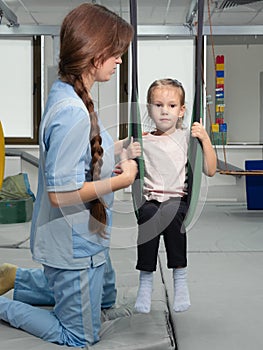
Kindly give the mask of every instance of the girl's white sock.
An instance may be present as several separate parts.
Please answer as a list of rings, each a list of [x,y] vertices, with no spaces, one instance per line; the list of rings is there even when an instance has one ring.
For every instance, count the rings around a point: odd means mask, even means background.
[[[174,303],[173,308],[175,312],[181,312],[185,311],[189,308],[191,304],[190,301],[189,292],[187,284],[187,275],[186,268],[175,268],[177,269],[173,269],[174,289]]]
[[[140,279],[139,277],[140,282],[135,305],[135,309],[137,312],[144,313],[149,313],[151,309],[151,299],[153,284],[153,272],[140,271]]]

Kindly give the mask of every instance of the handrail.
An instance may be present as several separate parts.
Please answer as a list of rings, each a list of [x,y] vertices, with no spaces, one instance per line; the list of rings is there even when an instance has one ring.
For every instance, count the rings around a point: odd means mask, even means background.
[[[38,168],[39,164],[39,159],[36,157],[25,151],[21,151],[16,149],[6,149],[5,155],[8,156],[18,156],[22,159],[26,161],[34,166]]]

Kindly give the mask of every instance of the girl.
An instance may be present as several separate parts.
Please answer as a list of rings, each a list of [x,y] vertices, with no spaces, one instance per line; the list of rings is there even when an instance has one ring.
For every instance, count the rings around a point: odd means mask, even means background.
[[[173,270],[174,288],[174,303],[173,308],[176,312],[188,310],[190,301],[186,278],[186,268],[187,264],[186,251],[186,234],[183,222],[187,212],[187,204],[186,200],[187,194],[186,173],[187,155],[189,136],[187,130],[182,128],[182,121],[185,110],[185,92],[181,83],[173,79],[164,79],[153,82],[149,88],[147,96],[148,113],[156,126],[156,130],[143,136],[145,172],[143,193],[145,201],[139,209],[138,226],[137,268],[140,272],[140,282],[135,307],[138,312],[150,313],[153,277],[153,273],[156,269],[160,235],[163,235],[167,258],[167,267]],[[198,138],[202,144],[204,156],[204,171],[206,175],[213,176],[216,171],[216,156],[208,135],[201,123],[194,122],[191,129],[192,136]]]
[[[121,175],[112,176],[114,165],[114,145],[112,139],[103,127],[95,112],[90,92],[93,83],[108,81],[115,72],[117,65],[122,64],[121,55],[127,50],[133,35],[133,29],[128,23],[114,13],[102,6],[85,3],[70,12],[63,21],[60,36],[59,79],[52,85],[40,127],[40,153],[38,189],[33,215],[30,242],[33,259],[43,265],[43,269],[35,269],[29,270],[6,264],[0,268],[0,289],[1,294],[14,287],[14,301],[0,296],[0,319],[9,323],[49,342],[76,347],[81,347],[96,343],[99,339],[101,307],[110,307],[114,304],[116,295],[114,274],[108,253],[110,240],[111,212],[114,191],[124,188],[133,183],[137,172],[137,166],[134,160],[128,160],[126,152],[123,148],[123,140],[116,143],[115,148],[121,156]],[[43,305],[55,305],[52,311],[34,307],[28,304]],[[135,156],[140,154],[139,144],[133,144],[135,151]]]

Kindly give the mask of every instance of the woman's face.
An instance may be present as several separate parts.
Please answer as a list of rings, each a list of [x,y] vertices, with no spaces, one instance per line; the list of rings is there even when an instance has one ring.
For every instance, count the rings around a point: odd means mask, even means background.
[[[154,88],[152,92],[151,99],[151,103],[148,107],[149,114],[155,123],[158,131],[161,133],[166,133],[168,134],[174,132],[176,128],[176,124],[179,117],[183,117],[185,110],[185,106],[181,104],[181,94],[180,88],[169,86],[159,86]]]
[[[93,86],[94,82],[104,82],[110,80],[111,77],[115,72],[118,64],[122,63],[121,55],[117,57],[111,57],[108,59],[103,63],[98,63],[94,62],[96,67],[94,67],[90,70],[88,72],[86,71],[82,74],[82,78],[85,86],[86,86],[87,90],[90,91],[92,86]]]
[[[111,76],[115,73],[117,66],[118,65],[122,63],[121,55],[117,57],[111,57],[107,59],[104,63],[100,64],[99,63],[97,67],[95,70],[95,81],[100,82],[104,82],[110,80]]]

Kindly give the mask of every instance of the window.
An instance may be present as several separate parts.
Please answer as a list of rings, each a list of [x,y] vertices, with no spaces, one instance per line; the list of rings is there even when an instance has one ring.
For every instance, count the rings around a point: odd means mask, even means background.
[[[41,38],[39,36],[24,38],[1,38],[0,43],[0,49],[1,53],[0,62],[0,119],[4,129],[6,144],[38,144],[38,129],[41,116]]]

